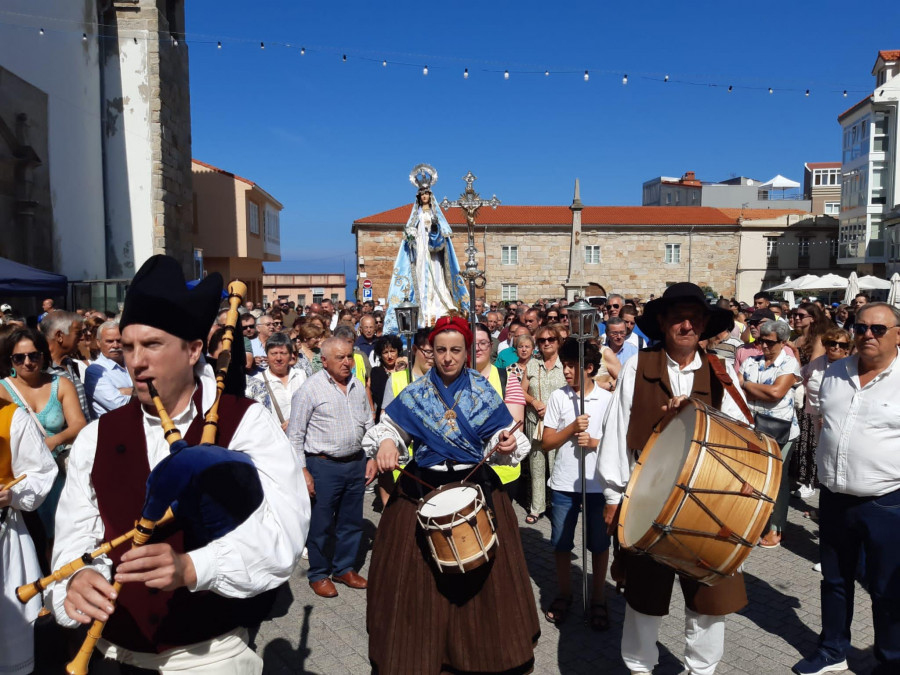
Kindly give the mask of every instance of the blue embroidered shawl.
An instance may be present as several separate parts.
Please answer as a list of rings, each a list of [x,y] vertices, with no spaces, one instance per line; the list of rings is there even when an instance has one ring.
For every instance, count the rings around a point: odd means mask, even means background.
[[[393,422],[413,438],[414,459],[419,466],[426,468],[447,460],[462,463],[475,463],[483,459],[484,443],[496,432],[509,426],[513,420],[503,401],[487,379],[474,370],[465,369],[448,388],[444,385],[435,368],[431,368],[428,375],[409,384],[385,410]],[[443,416],[451,408],[457,415],[452,422]]]

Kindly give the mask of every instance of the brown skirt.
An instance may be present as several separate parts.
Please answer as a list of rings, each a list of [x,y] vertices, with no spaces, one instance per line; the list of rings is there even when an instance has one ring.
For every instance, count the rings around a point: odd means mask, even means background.
[[[375,673],[386,675],[415,673],[425,675],[448,671],[456,673],[524,673],[532,671],[534,657],[533,650],[540,633],[536,606],[526,565],[515,513],[507,496],[486,470],[479,473],[489,484],[499,543],[492,561],[464,575],[437,572],[416,518],[417,504],[421,491],[414,482],[402,476],[385,510],[375,536],[368,581],[367,602],[367,628],[369,635],[369,656]],[[465,473],[437,472],[420,469],[407,466],[433,486],[461,480]]]

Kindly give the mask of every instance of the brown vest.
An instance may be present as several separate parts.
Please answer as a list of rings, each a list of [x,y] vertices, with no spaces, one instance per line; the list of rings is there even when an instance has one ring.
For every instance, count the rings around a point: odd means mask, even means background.
[[[248,625],[258,618],[258,598],[242,600],[227,598],[212,592],[191,592],[184,587],[171,591],[158,591],[137,583],[124,584],[119,595],[115,612],[106,625],[104,638],[117,645],[133,651],[157,653],[176,647],[208,640],[241,626]],[[136,398],[129,403],[100,417],[96,455],[91,476],[107,540],[132,529],[143,508],[146,484],[150,471],[141,407]],[[254,402],[224,394],[220,402],[217,444],[227,447],[246,410]],[[173,524],[157,531],[148,543],[169,543],[179,554],[185,551],[182,531],[176,520]],[[202,433],[203,415],[198,413],[184,437],[189,446],[198,444]],[[122,546],[108,554],[115,566],[128,546]],[[202,411],[202,393],[199,384],[192,400],[196,409]]]
[[[627,447],[639,452],[643,449],[653,432],[654,427],[666,416],[662,409],[673,396],[667,368],[667,356],[661,345],[653,348],[643,350],[638,354],[637,369],[630,419],[626,439]],[[701,351],[702,366],[694,374],[691,396],[716,409],[721,409],[724,392],[724,387],[715,375],[704,354]]]

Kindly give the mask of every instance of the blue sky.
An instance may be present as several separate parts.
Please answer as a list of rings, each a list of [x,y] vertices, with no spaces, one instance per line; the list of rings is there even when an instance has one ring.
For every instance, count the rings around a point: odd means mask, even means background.
[[[495,193],[506,204],[570,204],[575,177],[581,178],[582,200],[589,205],[639,205],[643,180],[693,170],[701,180],[721,180],[737,174],[766,180],[780,173],[800,182],[804,161],[839,161],[841,133],[835,117],[875,87],[870,71],[879,49],[900,49],[900,3],[881,3],[876,11],[856,11],[844,1],[788,2],[775,5],[720,2],[671,3],[537,2],[533,0],[494,2],[261,1],[252,5],[234,0],[191,0],[186,3],[186,29],[190,50],[193,156],[255,181],[282,202],[282,260],[297,262],[298,271],[354,272],[352,220],[410,202],[415,194],[406,176],[415,164],[427,161],[440,172],[435,196],[455,198],[464,187],[461,177],[470,169],[479,177],[476,187],[486,198]]]

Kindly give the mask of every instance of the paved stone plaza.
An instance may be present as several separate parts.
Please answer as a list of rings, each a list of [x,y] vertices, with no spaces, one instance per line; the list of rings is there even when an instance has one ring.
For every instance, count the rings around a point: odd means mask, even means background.
[[[817,496],[805,502],[795,497],[792,501],[782,547],[774,550],[755,550],[747,561],[745,575],[751,604],[738,615],[729,618],[726,631],[726,652],[717,674],[739,674],[788,673],[792,665],[815,646],[820,624],[819,597],[819,574],[812,569],[817,557],[817,523],[803,514],[817,505]],[[257,652],[264,656],[267,675],[369,673],[365,624],[365,592],[338,586],[340,597],[328,600],[313,595],[306,581],[306,561],[301,562],[291,581],[289,593],[285,588],[275,617],[264,623],[256,637]],[[565,625],[556,628],[541,617],[543,633],[536,649],[535,673],[587,674],[600,672],[627,673],[618,655],[625,601],[613,592],[614,585],[608,580],[612,629],[605,633],[592,632],[580,617],[580,590]],[[524,510],[516,505],[534,593],[541,611],[548,606],[556,593],[553,557],[549,545],[550,525],[546,517],[533,526],[524,524]],[[683,605],[679,589],[673,592],[672,613],[663,623],[660,639],[661,656],[656,675],[675,675],[684,671],[680,660],[683,653]],[[868,595],[858,587],[854,623],[853,650],[848,659],[851,672],[862,675],[874,667],[872,618]],[[367,495],[361,573],[366,576],[371,543],[380,515],[371,508],[372,498]],[[581,589],[580,562],[577,558],[573,586]],[[575,550],[580,552],[580,526]]]

